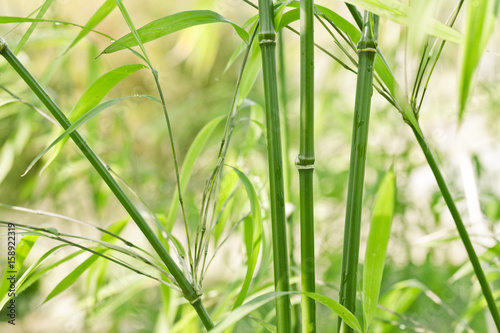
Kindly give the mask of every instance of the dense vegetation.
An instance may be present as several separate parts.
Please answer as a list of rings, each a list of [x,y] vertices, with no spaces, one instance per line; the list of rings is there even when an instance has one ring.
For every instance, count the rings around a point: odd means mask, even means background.
[[[31,1],[1,2],[0,31],[0,223],[2,227],[1,331],[38,332],[339,332],[500,332],[500,187],[497,98],[499,90],[495,25],[499,6],[498,0],[441,1],[353,0],[348,2],[209,0],[177,2],[103,0],[99,1]],[[7,234],[16,225],[16,326],[8,325]]]

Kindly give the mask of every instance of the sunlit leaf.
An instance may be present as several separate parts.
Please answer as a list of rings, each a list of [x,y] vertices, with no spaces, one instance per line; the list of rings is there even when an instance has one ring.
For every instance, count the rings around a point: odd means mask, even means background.
[[[233,308],[234,309],[241,305],[244,301],[252,280],[253,274],[254,273],[260,251],[262,239],[262,215],[257,195],[255,190],[252,184],[245,174],[236,168],[231,167],[238,176],[244,186],[250,202],[251,210],[251,219],[245,219],[244,226],[245,224],[245,235],[244,239],[247,251],[247,269],[244,281],[240,291],[235,301]]]
[[[346,1],[369,11],[380,16],[388,19],[400,24],[408,26],[411,23],[409,19],[410,7],[396,0],[346,0]],[[432,18],[429,18],[429,23],[424,28],[425,32],[430,35],[459,44],[463,42],[463,37],[459,32]]]
[[[115,0],[106,0],[90,19],[88,21],[85,25],[86,29],[82,29],[81,31],[64,52],[65,53],[67,52],[88,34],[92,30],[87,29],[92,29],[96,27],[103,19],[107,17],[116,6]]]
[[[389,239],[394,210],[395,192],[395,176],[392,168],[387,173],[380,184],[373,210],[373,214],[366,249],[363,273],[363,310],[365,321],[365,331],[369,331],[370,324],[374,316],[377,307],[386,256],[387,247]]]
[[[207,10],[195,10],[191,11],[186,11],[167,16],[151,22],[136,30],[143,44],[175,32],[191,27],[204,24],[224,22],[231,24],[240,37],[245,41],[248,42],[249,38],[248,33],[242,28],[215,12]],[[136,46],[138,45],[132,33],[129,33],[119,39],[111,45],[106,48],[102,53],[111,53],[130,47]]]
[[[472,79],[483,53],[492,34],[497,17],[500,4],[500,0],[469,0],[467,8],[465,32],[465,41],[459,87],[459,121],[461,121],[464,113],[472,84]]]
[[[100,77],[93,83],[91,84],[80,98],[70,113],[68,119],[73,122],[80,118],[86,113],[97,106],[100,102],[109,92],[109,91],[125,78],[141,69],[147,68],[145,65],[133,64],[131,65],[125,65],[117,68],[106,73]],[[69,138],[65,137],[61,141],[57,146],[54,151],[48,162],[46,163],[45,168],[55,159]]]

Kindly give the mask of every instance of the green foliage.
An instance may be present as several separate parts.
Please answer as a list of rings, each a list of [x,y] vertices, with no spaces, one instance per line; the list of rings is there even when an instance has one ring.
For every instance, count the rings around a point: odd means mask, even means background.
[[[13,52],[2,42],[0,97],[0,223],[4,237],[9,223],[14,223],[18,232],[16,302],[22,309],[18,319],[26,330],[105,332],[139,331],[156,332],[228,332],[308,332],[368,332],[490,332],[499,327],[498,305],[499,293],[498,233],[500,198],[496,165],[498,129],[497,98],[500,79],[495,69],[497,0],[445,1],[399,1],[351,0],[349,4],[301,2],[297,1],[261,1],[259,17],[255,3],[199,0],[190,3],[110,0],[85,3],[46,0],[36,4],[22,0],[5,4],[0,21],[0,35],[12,46]],[[372,11],[364,33],[372,33],[379,45],[361,45],[362,9]],[[40,166],[36,162],[55,146],[57,158],[45,172],[25,172]],[[85,314],[75,317],[74,327],[65,327],[59,306]],[[9,298],[4,275],[0,289],[2,316]],[[367,246],[363,267],[357,261],[357,248]],[[354,227],[342,238],[342,223],[348,219]],[[359,77],[360,94],[355,98],[355,73]],[[298,152],[299,173],[291,170]],[[77,143],[73,145],[60,149],[69,137]],[[362,269],[363,279],[353,278],[355,270]],[[350,302],[342,299],[348,283]],[[278,41],[278,65],[273,40]],[[340,266],[348,261],[347,276]],[[109,221],[120,221],[109,229]],[[6,260],[0,256],[2,271]]]

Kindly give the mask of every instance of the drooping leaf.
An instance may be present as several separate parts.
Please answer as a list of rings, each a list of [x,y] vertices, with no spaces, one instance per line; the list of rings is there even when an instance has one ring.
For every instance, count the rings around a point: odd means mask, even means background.
[[[365,322],[365,331],[369,332],[370,324],[374,316],[377,307],[385,262],[387,247],[389,239],[394,209],[395,193],[395,176],[392,168],[387,173],[380,184],[373,210],[373,214],[367,243],[363,273],[363,310]]]
[[[255,190],[252,184],[245,174],[236,168],[231,167],[238,176],[244,186],[250,201],[251,211],[251,218],[244,221],[245,228],[245,235],[244,239],[247,251],[247,269],[244,281],[240,291],[235,301],[233,308],[234,309],[243,304],[249,288],[254,273],[261,247],[262,237],[262,215],[257,195]]]
[[[39,237],[31,235],[27,235],[18,240],[14,251],[15,255],[11,255],[8,253],[7,259],[7,263],[3,273],[0,288],[0,295],[5,295],[9,289],[11,284],[7,278],[14,276],[16,280],[18,274],[19,274],[25,260],[38,238]],[[9,237],[6,239],[10,241]]]
[[[136,30],[143,44],[157,39],[172,33],[194,26],[205,24],[222,22],[231,24],[237,33],[244,41],[248,42],[249,38],[248,33],[242,28],[215,12],[208,10],[195,10],[191,11],[186,11],[167,16],[149,23]],[[106,54],[114,52],[138,45],[138,44],[132,33],[125,35],[109,46],[102,52]]]
[[[467,101],[470,93],[473,77],[482,55],[492,34],[495,23],[498,16],[498,12],[500,4],[500,0],[469,0],[467,8],[465,32],[465,41],[459,87],[459,112],[458,117],[461,122],[465,110]]]
[[[221,333],[228,328],[252,312],[268,302],[273,300],[277,297],[280,297],[285,295],[300,294],[300,292],[294,291],[287,292],[274,292],[265,294],[257,297],[237,308],[227,315],[226,318],[216,325],[213,329],[208,332],[212,333]],[[339,303],[325,296],[314,293],[302,293],[305,295],[321,303],[329,308],[343,319],[343,321],[357,332],[362,333],[361,327],[356,317],[352,313]]]
[[[16,296],[17,296],[34,283],[37,279],[33,279],[29,280],[28,278],[33,276],[35,270],[43,264],[50,256],[53,253],[64,247],[68,246],[67,244],[63,244],[53,248],[46,252],[39,258],[25,271],[21,277],[16,279],[16,285],[15,292]],[[0,294],[2,298],[0,302],[0,310],[5,305],[10,298],[7,294]],[[46,272],[38,275],[38,277],[44,276]],[[80,253],[84,253],[81,250]]]
[[[141,69],[147,68],[146,66],[138,64],[134,64],[130,65],[124,65],[108,72],[103,75],[90,85],[80,98],[68,116],[68,119],[72,122],[74,122],[90,110],[96,107],[100,102],[109,92],[109,91],[125,78]],[[46,168],[58,155],[69,138],[65,137],[61,141],[57,146],[49,160],[47,162],[44,168]]]
[[[13,53],[17,55],[22,48],[28,40],[32,34],[38,24],[38,22],[33,22],[25,33],[16,47]],[[42,18],[49,8],[54,0],[46,0],[42,6],[40,8],[36,17],[38,19]]]
[[[76,120],[70,127],[64,131],[46,148],[38,155],[34,159],[27,168],[23,176],[27,174],[40,158],[41,158],[53,147],[57,144],[62,141],[67,141],[69,135],[76,130],[85,123],[94,117],[101,112],[110,107],[125,99],[133,97],[145,97],[153,100],[157,102],[161,103],[159,100],[151,96],[143,95],[137,96],[130,96],[114,99],[103,103],[95,107],[87,112],[81,117]]]
[[[115,0],[106,0],[101,6],[87,22],[85,25],[86,29],[82,29],[81,31],[64,52],[66,53],[73,47],[91,31],[90,29],[94,29],[103,19],[107,17],[116,6]]]
[[[410,24],[409,15],[410,17],[410,7],[396,0],[346,0],[346,2],[353,4],[380,16],[388,19],[400,24],[407,26]],[[424,28],[425,32],[430,35],[455,43],[460,44],[463,42],[463,36],[456,30],[430,17],[428,24]]]

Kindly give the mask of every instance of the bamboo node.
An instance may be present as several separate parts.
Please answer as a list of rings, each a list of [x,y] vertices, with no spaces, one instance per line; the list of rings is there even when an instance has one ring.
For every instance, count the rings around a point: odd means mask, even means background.
[[[377,50],[378,49],[372,48],[367,47],[369,48],[358,49],[358,52],[375,52],[376,54]]]
[[[260,45],[265,44],[275,43],[275,40],[269,39],[264,39],[260,41],[259,42]]]
[[[295,163],[296,168],[299,170],[311,170],[315,168],[314,161],[314,159],[308,159],[302,158],[299,156],[297,156]]]
[[[0,39],[0,53],[3,53],[4,49],[8,48],[7,47],[7,44],[3,38],[1,36]]]
[[[194,293],[196,294],[187,295],[185,296],[186,300],[188,300],[191,305],[192,305],[200,300],[202,295],[201,293]]]

